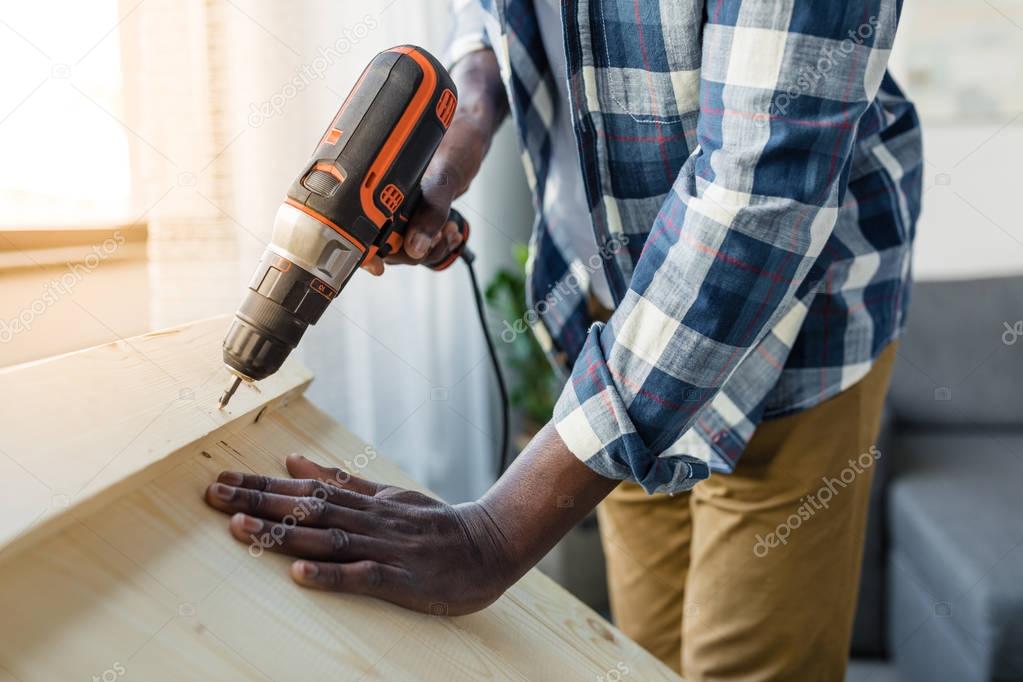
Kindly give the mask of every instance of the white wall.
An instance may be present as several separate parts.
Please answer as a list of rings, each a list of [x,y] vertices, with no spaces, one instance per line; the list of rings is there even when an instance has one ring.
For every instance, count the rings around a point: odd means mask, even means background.
[[[924,209],[918,229],[918,238],[915,253],[915,273],[918,280],[952,279],[994,276],[1023,273],[1023,174],[1020,170],[1020,160],[1023,156],[1023,118],[1017,117],[1016,122],[1009,125],[991,123],[959,124],[923,122],[926,166]]]
[[[1020,160],[1023,156],[1023,54],[1020,29],[1023,24],[1023,6],[1019,3],[971,3],[960,0],[934,0],[906,3],[891,60],[893,73],[921,112],[926,162],[924,205],[915,254],[916,279],[942,279],[992,276],[1023,273],[1023,221],[1020,217]]]

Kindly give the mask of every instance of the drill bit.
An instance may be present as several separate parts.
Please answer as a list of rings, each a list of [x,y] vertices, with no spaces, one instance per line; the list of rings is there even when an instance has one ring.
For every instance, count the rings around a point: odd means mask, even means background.
[[[242,380],[240,377],[235,376],[232,383],[224,392],[219,401],[219,408],[224,409],[238,388]]]

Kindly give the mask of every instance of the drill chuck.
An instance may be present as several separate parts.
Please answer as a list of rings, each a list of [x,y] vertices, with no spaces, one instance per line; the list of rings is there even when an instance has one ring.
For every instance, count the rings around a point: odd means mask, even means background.
[[[290,353],[297,345],[308,326],[316,323],[336,293],[335,289],[318,277],[293,261],[283,257],[272,246],[267,248],[254,274],[245,297],[225,338],[223,349],[224,361],[233,372],[249,380],[261,380],[277,371]]]
[[[303,324],[295,324],[293,316],[285,310],[278,312],[270,312],[271,316],[279,315],[279,325],[272,322],[265,324],[251,322],[239,314],[233,322],[225,339],[223,349],[224,362],[233,372],[247,380],[261,380],[276,372],[296,345],[307,325]],[[298,329],[291,340],[281,340],[279,332],[283,329]],[[259,294],[249,294],[246,303],[258,298]]]

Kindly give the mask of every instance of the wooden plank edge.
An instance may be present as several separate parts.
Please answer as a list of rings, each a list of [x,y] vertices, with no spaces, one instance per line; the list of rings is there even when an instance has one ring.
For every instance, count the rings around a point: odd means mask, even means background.
[[[195,451],[197,447],[213,447],[231,434],[249,424],[263,418],[271,412],[284,407],[302,395],[312,380],[312,376],[279,396],[234,417],[229,421],[164,456],[136,469],[127,475],[110,484],[99,487],[77,498],[65,508],[44,514],[34,522],[0,546],[0,565],[15,558],[23,552],[114,501],[137,490],[180,463],[182,458]]]

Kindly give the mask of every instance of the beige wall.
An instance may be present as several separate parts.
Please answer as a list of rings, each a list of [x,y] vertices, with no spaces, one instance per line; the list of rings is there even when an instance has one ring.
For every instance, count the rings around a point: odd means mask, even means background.
[[[0,233],[0,367],[39,359],[139,334],[149,330],[150,291],[145,254],[145,230],[139,227],[106,230]]]

